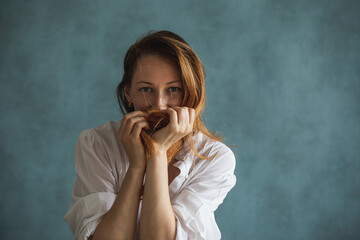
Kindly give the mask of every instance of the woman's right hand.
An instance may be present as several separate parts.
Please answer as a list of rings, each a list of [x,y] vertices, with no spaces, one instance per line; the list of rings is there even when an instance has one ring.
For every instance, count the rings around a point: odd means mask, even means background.
[[[139,111],[135,111],[125,115],[121,123],[120,127],[118,131],[118,137],[124,147],[129,160],[130,164],[129,168],[138,169],[144,171],[146,167],[146,159],[144,147],[141,140],[140,134],[143,128],[147,129],[149,127],[145,119],[146,113]]]

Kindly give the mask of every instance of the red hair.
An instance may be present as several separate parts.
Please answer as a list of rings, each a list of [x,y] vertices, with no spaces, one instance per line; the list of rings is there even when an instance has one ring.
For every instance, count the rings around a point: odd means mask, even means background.
[[[205,72],[204,67],[200,59],[186,41],[178,35],[169,31],[158,31],[151,32],[137,41],[130,47],[125,56],[124,63],[124,74],[122,79],[117,88],[117,97],[120,108],[123,114],[134,111],[134,107],[130,105],[125,96],[124,89],[126,86],[130,86],[137,62],[141,56],[148,54],[155,54],[172,60],[178,68],[182,78],[184,96],[180,106],[183,106],[195,109],[196,116],[195,117],[193,132],[174,144],[168,151],[168,161],[171,161],[173,157],[177,154],[186,141],[190,142],[192,151],[199,157],[207,159],[212,158],[207,156],[200,156],[196,150],[193,143],[192,136],[200,132],[214,140],[221,141],[222,139],[214,134],[210,133],[203,123],[201,117],[205,104]],[[153,142],[149,134],[143,131],[141,135],[143,140],[144,146],[148,153],[156,147]],[[167,117],[158,113],[153,114],[149,114],[149,118],[160,119],[160,123]]]

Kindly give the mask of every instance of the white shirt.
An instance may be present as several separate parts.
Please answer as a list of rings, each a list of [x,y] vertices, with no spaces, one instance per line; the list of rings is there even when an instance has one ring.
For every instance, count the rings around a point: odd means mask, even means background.
[[[235,164],[235,158],[233,152],[224,144],[199,133],[194,138],[195,146],[201,156],[216,156],[211,160],[207,160],[196,157],[186,144],[175,158],[179,160],[173,165],[182,171],[169,185],[169,193],[174,213],[177,220],[177,234],[176,239],[220,239],[221,235],[214,217],[214,212],[235,184],[236,178],[234,174]],[[121,122],[112,122],[112,121],[95,128],[84,130],[79,136],[75,149],[75,156],[74,160],[77,177],[73,187],[71,205],[64,218],[70,227],[76,239],[85,240],[92,235],[103,216],[111,207],[116,197],[129,166],[129,162],[124,149],[116,135]],[[136,239],[140,236],[137,230]]]

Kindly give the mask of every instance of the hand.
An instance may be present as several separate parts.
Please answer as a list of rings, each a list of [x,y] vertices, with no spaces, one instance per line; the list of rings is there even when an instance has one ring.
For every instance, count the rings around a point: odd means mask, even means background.
[[[141,140],[140,134],[143,128],[149,128],[147,123],[145,119],[146,113],[139,111],[135,111],[125,115],[121,123],[120,127],[118,131],[118,137],[124,147],[130,163],[130,168],[140,169],[141,170],[145,170],[146,166],[146,160],[144,147]]]
[[[169,114],[170,118],[169,124],[165,127],[155,132],[152,137],[157,144],[160,152],[166,153],[169,148],[176,142],[187,135],[191,133],[193,129],[193,125],[195,118],[195,110],[191,108],[185,107],[174,107],[164,110]]]

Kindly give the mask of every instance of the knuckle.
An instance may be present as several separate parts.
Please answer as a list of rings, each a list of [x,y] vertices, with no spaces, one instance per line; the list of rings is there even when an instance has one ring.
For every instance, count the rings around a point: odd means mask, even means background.
[[[137,139],[134,137],[132,137],[128,139],[129,142],[133,144],[137,142]]]
[[[118,134],[119,141],[120,139],[122,142],[123,138],[123,135],[122,134]]]
[[[183,128],[183,132],[186,133],[188,130],[188,126],[184,126]]]
[[[134,126],[136,128],[142,128],[144,124],[143,122],[136,122]]]
[[[136,119],[132,118],[129,120],[129,123],[132,125],[136,124]]]

